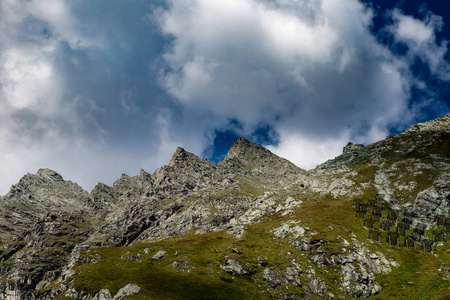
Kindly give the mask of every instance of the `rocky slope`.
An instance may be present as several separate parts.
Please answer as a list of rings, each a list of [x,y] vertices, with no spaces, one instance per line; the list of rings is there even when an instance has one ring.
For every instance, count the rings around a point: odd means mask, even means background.
[[[450,248],[448,243],[450,187],[450,116],[412,126],[402,134],[390,136],[384,140],[367,146],[348,144],[341,155],[309,171],[303,170],[260,146],[240,138],[233,144],[224,160],[215,165],[178,147],[168,165],[150,174],[142,170],[138,176],[131,177],[124,174],[111,186],[100,183],[89,193],[50,169],[40,169],[36,175],[26,174],[0,201],[0,299],[120,299],[125,297],[161,299],[242,299],[258,297],[265,299],[330,298],[365,298],[444,299],[450,295]]]

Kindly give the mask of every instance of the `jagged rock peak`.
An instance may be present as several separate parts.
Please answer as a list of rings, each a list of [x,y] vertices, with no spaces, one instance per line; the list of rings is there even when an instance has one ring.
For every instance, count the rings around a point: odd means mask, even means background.
[[[185,160],[188,156],[188,152],[181,147],[177,147],[177,148],[171,159],[169,163],[169,166],[175,166],[177,162],[181,160]]]
[[[439,118],[422,123],[418,123],[409,127],[404,133],[413,133],[417,132],[434,131],[445,131],[450,132],[450,113],[440,118]]]
[[[235,158],[242,158],[247,155],[252,153],[267,154],[271,153],[270,151],[258,144],[253,143],[250,141],[242,137],[239,137],[237,141],[232,145],[227,154],[227,155],[224,160],[225,161]]]
[[[138,176],[139,181],[143,182],[147,182],[152,181],[152,175],[144,170],[145,169],[140,169],[140,172]]]
[[[121,177],[114,182],[113,184],[113,188],[118,189],[125,188],[129,186],[131,184],[129,184],[132,179],[133,178],[124,173],[122,173]]]
[[[143,169],[141,167],[139,176],[142,177],[146,177],[151,176],[151,174],[147,172]]]
[[[191,165],[193,162],[195,165],[199,164],[203,164],[205,163],[209,165],[214,165],[205,159],[202,159],[192,153],[187,151],[181,147],[178,147],[172,157],[169,163],[170,167]]]
[[[92,189],[91,194],[95,193],[99,191],[109,190],[113,188],[112,187],[108,185],[101,182],[97,183],[95,187]]]
[[[63,177],[60,174],[53,170],[46,168],[42,168],[37,171],[36,176],[47,179],[50,179],[54,181],[64,181]]]
[[[43,168],[38,170],[37,174],[33,174],[27,173],[21,178],[17,184],[12,185],[9,191],[5,197],[14,197],[15,194],[22,193],[28,193],[30,188],[38,186],[53,184],[57,184],[57,185],[66,183],[61,175],[55,171],[50,169]],[[66,182],[69,184],[71,182]]]

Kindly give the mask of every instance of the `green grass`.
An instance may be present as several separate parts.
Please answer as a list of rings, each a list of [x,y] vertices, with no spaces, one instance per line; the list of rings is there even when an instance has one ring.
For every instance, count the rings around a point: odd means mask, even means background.
[[[311,213],[304,211],[292,216],[280,217],[276,215],[261,223],[249,226],[244,238],[240,240],[222,232],[196,235],[173,237],[157,243],[142,243],[127,247],[97,248],[85,253],[85,257],[101,257],[96,264],[90,263],[76,268],[75,286],[93,295],[103,288],[108,288],[114,294],[122,287],[129,283],[137,283],[143,290],[141,297],[149,297],[153,299],[253,299],[258,298],[267,299],[283,291],[301,295],[305,293],[303,289],[290,285],[282,284],[282,291],[268,290],[260,274],[267,267],[259,265],[258,257],[262,257],[271,269],[280,273],[287,267],[292,266],[292,258],[304,269],[313,265],[305,253],[290,246],[288,240],[276,239],[270,231],[289,219],[301,219],[300,226],[307,226],[314,216],[324,209],[320,204],[309,207]],[[326,245],[326,251],[332,254],[339,250],[342,245],[338,236],[341,232],[318,227],[318,223],[314,222],[310,224],[314,230],[320,231],[320,237],[331,241]],[[232,276],[220,268],[226,257],[239,259],[245,269],[256,272],[255,276]],[[327,285],[337,288],[339,273],[337,266],[336,270],[329,272],[324,268],[317,268],[317,272],[325,281]],[[189,273],[179,272],[172,265],[173,261],[189,263]],[[339,201],[331,197],[325,207],[347,207],[348,203]],[[162,249],[168,252],[162,261],[151,261],[153,254]],[[139,252],[143,260],[140,262],[128,259]],[[242,254],[233,253],[232,248],[237,248]],[[145,248],[149,248],[150,254],[143,253]],[[337,227],[337,217],[331,224]],[[356,222],[351,212],[352,222]],[[347,232],[345,238],[350,240]],[[179,252],[179,256],[175,256],[175,252]]]
[[[242,193],[248,196],[253,197],[260,196],[262,193],[262,191],[258,184],[254,181],[252,181],[242,178],[238,178],[237,181],[239,182],[240,186],[240,193]]]
[[[401,264],[401,268],[395,268],[389,275],[380,274],[376,275],[377,280],[384,289],[380,294],[371,298],[376,299],[431,299],[435,296],[445,291],[449,286],[449,281],[443,276],[442,272],[438,270],[440,266],[440,261],[433,254],[424,252],[420,250],[408,249],[402,247],[399,249],[394,249],[393,253],[395,260]]]
[[[94,253],[100,255],[99,263],[83,265],[77,268],[78,276],[75,277],[75,285],[83,288],[86,292],[94,294],[103,288],[109,288],[113,295],[122,287],[129,283],[137,283],[143,290],[140,298],[149,297],[153,299],[250,299],[259,292],[254,289],[253,283],[249,277],[241,277],[233,276],[220,269],[219,264],[224,264],[226,255],[230,257],[235,256],[244,261],[240,254],[232,253],[231,248],[238,246],[229,236],[221,234],[207,234],[184,237],[176,237],[160,243],[139,244],[128,247],[104,248],[98,248],[85,254],[89,256]],[[189,263],[189,267],[183,271],[179,271],[171,265],[173,261]],[[152,256],[161,249],[167,251],[165,258],[159,261],[150,260]],[[142,256],[142,262],[131,260],[129,258],[138,253]],[[145,248],[149,249],[149,254],[144,253]],[[175,256],[176,251],[179,255]]]

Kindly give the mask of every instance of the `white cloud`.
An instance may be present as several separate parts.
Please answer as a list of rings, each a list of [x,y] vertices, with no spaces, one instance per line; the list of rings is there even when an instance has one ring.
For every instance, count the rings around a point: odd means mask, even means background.
[[[424,20],[416,19],[410,16],[403,15],[399,10],[394,10],[392,16],[394,23],[389,29],[393,34],[396,40],[405,43],[408,47],[408,55],[411,65],[416,58],[422,59],[428,66],[431,72],[442,80],[449,81],[450,79],[450,64],[446,61],[445,56],[448,51],[448,41],[443,40],[439,46],[436,40],[436,32],[440,32],[442,30],[443,22],[442,17],[437,16],[430,12],[429,11]]]
[[[434,39],[434,29],[433,27],[423,23],[423,22],[412,17],[403,15],[399,12],[397,10],[394,14],[394,18],[395,18],[397,22],[395,30],[399,39],[406,40],[412,40],[421,43],[427,42]]]
[[[267,148],[276,154],[282,157],[289,158],[289,160],[298,166],[306,170],[311,169],[331,158],[341,155],[343,147],[348,141],[350,136],[348,132],[344,132],[340,136],[325,138],[323,139],[318,137],[314,138],[308,136],[304,136],[299,132],[280,131],[280,144],[277,146],[268,146]]]
[[[0,58],[0,79],[2,95],[0,100],[7,101],[10,105],[16,109],[22,109],[32,107],[38,109],[43,113],[51,109],[51,104],[58,96],[58,85],[57,80],[54,76],[53,67],[47,60],[36,53],[24,49],[13,48],[4,50]]]
[[[211,110],[214,114],[230,118],[236,118],[246,126],[253,128],[262,122],[274,122],[281,117],[283,125],[303,131],[325,131],[330,129],[330,134],[362,122],[372,123],[373,115],[386,114],[386,109],[394,119],[406,104],[406,80],[402,77],[398,68],[400,64],[388,50],[378,44],[368,29],[373,13],[357,1],[323,1],[321,6],[316,4],[310,18],[303,18],[299,10],[312,1],[279,1],[276,6],[252,0],[241,1],[235,0],[229,1],[225,4],[202,0],[189,2],[172,0],[170,9],[159,14],[157,19],[163,33],[174,37],[172,46],[165,56],[165,60],[169,67],[162,80],[167,90],[182,101],[199,103]],[[320,115],[326,120],[317,120]],[[394,120],[389,118],[384,125]]]

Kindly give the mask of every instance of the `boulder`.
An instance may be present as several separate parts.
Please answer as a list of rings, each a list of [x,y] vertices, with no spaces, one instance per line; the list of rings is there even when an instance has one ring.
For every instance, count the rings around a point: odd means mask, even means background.
[[[158,251],[152,258],[152,260],[159,260],[163,259],[166,253],[166,251],[162,250]]]
[[[119,290],[117,294],[114,296],[113,300],[120,299],[126,296],[135,295],[136,295],[140,294],[141,290],[141,289],[138,285],[134,284],[129,284]]]

